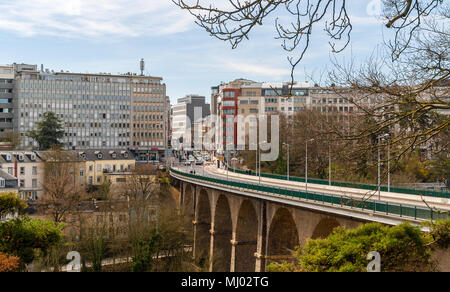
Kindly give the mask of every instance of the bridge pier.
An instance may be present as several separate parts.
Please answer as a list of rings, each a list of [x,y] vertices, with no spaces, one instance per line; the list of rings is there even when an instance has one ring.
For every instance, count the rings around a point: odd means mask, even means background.
[[[273,261],[292,260],[296,246],[304,246],[309,238],[322,238],[328,236],[335,227],[354,228],[360,225],[363,221],[357,219],[299,207],[285,205],[280,203],[226,192],[222,190],[181,182],[180,187],[180,203],[186,212],[192,216],[193,235],[193,255],[197,265],[211,272],[264,272],[268,264]]]
[[[258,233],[256,251],[253,255],[256,259],[255,268],[255,272],[265,272],[265,260],[263,254],[266,249],[267,237],[267,232],[266,203],[261,200],[258,205],[259,205],[259,217],[260,219],[258,223]]]

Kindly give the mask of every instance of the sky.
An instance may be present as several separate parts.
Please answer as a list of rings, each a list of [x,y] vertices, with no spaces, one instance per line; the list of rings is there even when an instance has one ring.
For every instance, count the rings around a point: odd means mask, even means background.
[[[51,70],[90,73],[108,72],[113,74],[130,72],[139,73],[139,60],[144,57],[146,64],[146,74],[163,78],[173,105],[177,99],[189,94],[205,95],[209,101],[211,86],[241,78],[262,82],[280,82],[290,80],[290,68],[287,58],[289,54],[282,49],[280,41],[275,39],[275,15],[270,17],[250,34],[250,38],[239,45],[236,49],[232,49],[229,43],[214,38],[195,24],[192,16],[168,0],[0,0],[0,64],[23,63],[41,65]],[[350,44],[345,51],[336,57],[340,60],[356,59],[361,60],[368,59],[387,36],[380,18],[376,16],[378,0],[347,0],[353,28]],[[323,24],[319,24],[313,32],[314,36],[309,50],[298,67],[295,77],[298,82],[306,81],[311,74],[318,81],[322,72],[330,68],[332,55],[328,40],[323,30]],[[204,0],[224,6],[228,0]],[[281,11],[277,14],[281,20],[287,20],[288,15]]]

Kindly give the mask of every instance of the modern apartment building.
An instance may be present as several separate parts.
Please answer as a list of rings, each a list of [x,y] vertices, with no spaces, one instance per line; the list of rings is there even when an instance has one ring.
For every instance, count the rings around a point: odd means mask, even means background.
[[[234,150],[238,143],[238,126],[236,118],[238,116],[245,118],[251,116],[270,115],[280,113],[290,116],[299,111],[306,110],[309,100],[309,83],[295,83],[293,87],[288,83],[261,83],[243,79],[238,79],[227,84],[223,84],[217,87],[212,87],[212,104],[215,104],[215,112],[217,113],[220,127],[217,127],[216,137],[218,137],[216,145],[219,149],[225,149]]]
[[[13,99],[14,77],[14,68],[11,64],[11,66],[0,66],[0,135],[1,135],[8,131],[12,131],[13,127]]]
[[[12,129],[21,135],[23,149],[30,149],[37,146],[36,142],[27,137],[27,133],[41,120],[45,112],[54,112],[64,123],[65,136],[62,142],[66,145],[66,149],[78,150],[115,148],[120,149],[131,149],[137,152],[144,151],[154,151],[156,156],[167,148],[168,133],[167,128],[167,114],[168,98],[166,94],[166,86],[160,77],[140,76],[131,73],[114,75],[105,73],[93,74],[88,73],[52,72],[42,66],[39,71],[36,65],[14,64],[13,90],[6,96],[13,105],[13,113],[11,119]]]
[[[172,147],[179,150],[186,149],[190,149],[194,147],[194,143],[197,142],[202,143],[202,141],[194,141],[195,136],[201,138],[203,129],[202,130],[201,122],[204,118],[210,115],[210,105],[205,103],[205,97],[196,95],[187,95],[186,97],[178,99],[178,103],[172,107]],[[199,131],[199,135],[194,135],[195,128]],[[200,126],[196,128],[195,123]]]

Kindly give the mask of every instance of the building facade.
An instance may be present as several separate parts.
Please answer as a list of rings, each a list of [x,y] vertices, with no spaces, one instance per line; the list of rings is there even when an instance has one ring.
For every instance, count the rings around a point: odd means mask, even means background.
[[[76,150],[99,149],[132,149],[136,151],[155,151],[163,154],[168,145],[167,115],[168,99],[166,95],[166,86],[160,77],[140,76],[131,73],[115,75],[105,73],[91,74],[49,71],[41,66],[40,71],[36,65],[14,64],[12,78],[0,74],[0,108],[3,107],[4,116],[0,111],[0,129],[9,127],[21,136],[22,148],[30,149],[38,146],[36,142],[27,137],[27,133],[34,128],[46,112],[54,112],[63,122],[65,133],[63,140],[66,149]],[[2,116],[9,124],[1,124]]]
[[[0,66],[0,135],[4,134],[5,132],[12,131],[13,127],[13,99],[14,77],[14,66]]]
[[[18,183],[18,191],[23,199],[36,200],[43,194],[43,181],[44,177],[42,160],[40,158],[34,151],[0,151],[0,167],[2,171],[16,178]]]
[[[208,116],[210,116],[210,105],[205,103],[205,96],[191,95],[186,96],[186,97],[178,99],[178,103],[172,107],[172,147],[177,150],[192,149],[195,143],[199,143],[202,144],[202,141],[194,141],[194,137],[202,138],[202,134],[203,129],[201,125],[203,120]],[[197,128],[198,133],[196,136],[194,132]]]

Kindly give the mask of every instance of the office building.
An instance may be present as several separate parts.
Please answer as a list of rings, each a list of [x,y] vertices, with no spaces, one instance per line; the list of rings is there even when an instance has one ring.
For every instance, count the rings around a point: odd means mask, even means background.
[[[120,149],[132,149],[138,154],[142,151],[148,153],[153,150],[155,157],[164,152],[168,145],[167,114],[168,98],[166,94],[166,86],[160,77],[140,76],[131,73],[114,75],[105,73],[94,74],[86,73],[56,72],[45,69],[42,65],[39,71],[36,65],[14,64],[13,90],[9,93],[0,94],[12,102],[14,109],[11,120],[12,129],[21,135],[23,149],[29,149],[37,147],[37,143],[28,137],[26,133],[35,128],[37,122],[41,121],[45,112],[54,112],[63,122],[65,133],[63,140],[66,149],[78,150],[115,148]],[[0,77],[0,88],[2,88],[1,81],[6,79]]]
[[[210,105],[205,103],[205,97],[196,95],[187,95],[186,97],[178,99],[178,103],[172,107],[172,147],[179,150],[184,149],[189,149],[193,148],[195,142],[202,143],[202,141],[194,141],[195,137],[203,138],[201,136],[202,131],[201,122],[204,118],[210,115]],[[200,134],[197,135],[193,135],[196,128]],[[196,123],[199,127],[195,127]]]

